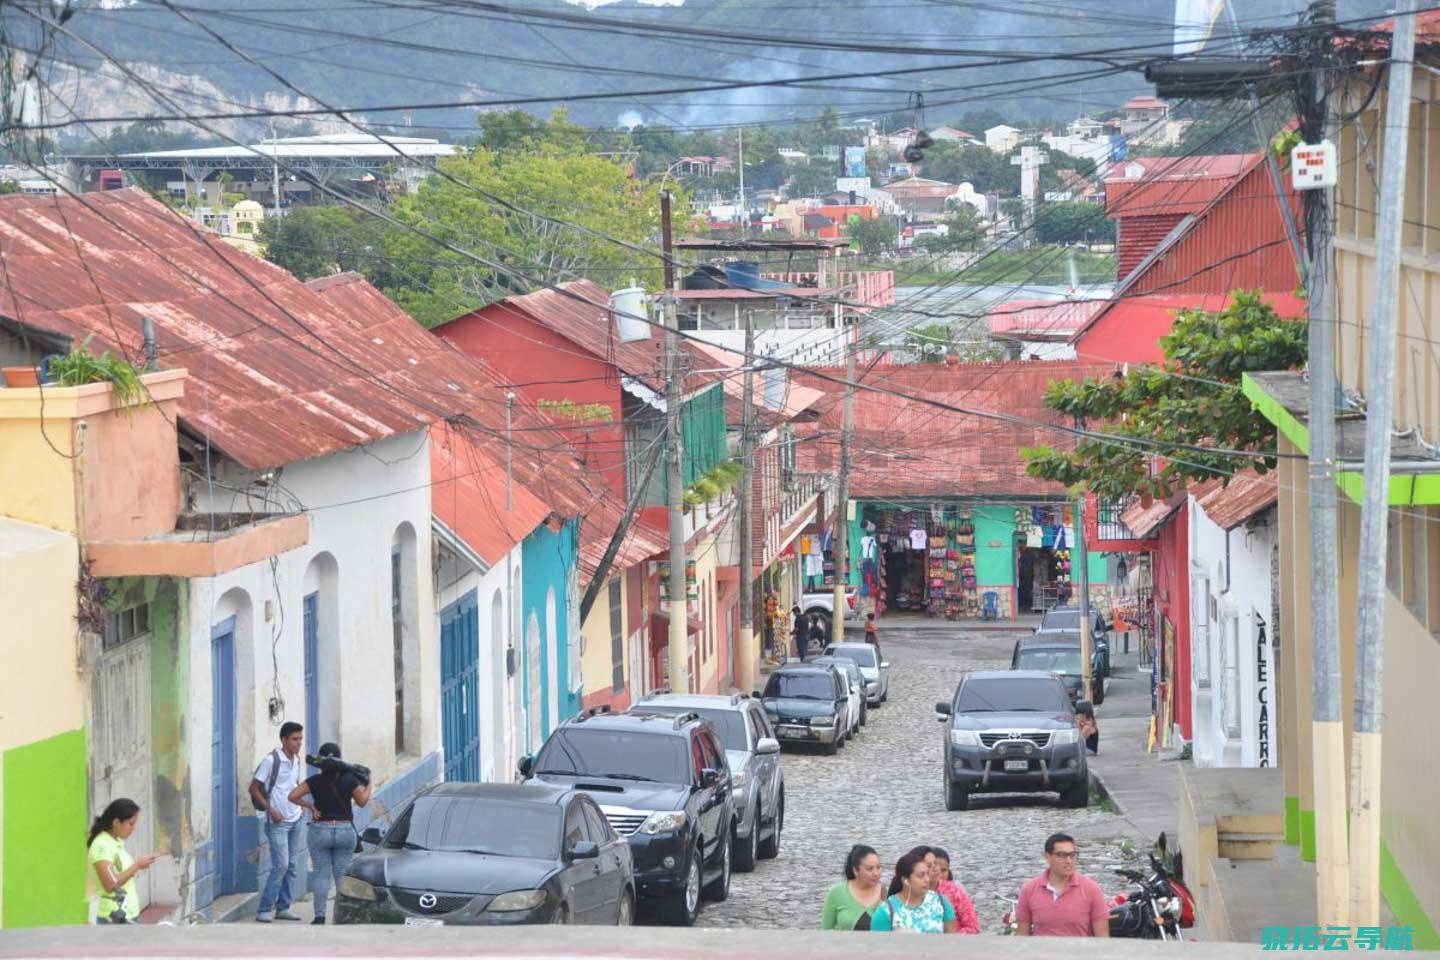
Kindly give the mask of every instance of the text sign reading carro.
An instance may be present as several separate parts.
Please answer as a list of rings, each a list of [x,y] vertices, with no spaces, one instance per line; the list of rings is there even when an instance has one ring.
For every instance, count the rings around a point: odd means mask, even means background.
[[[1317,144],[1299,144],[1291,150],[1292,183],[1296,191],[1318,189],[1334,186],[1337,181],[1337,167],[1335,145],[1327,139]]]

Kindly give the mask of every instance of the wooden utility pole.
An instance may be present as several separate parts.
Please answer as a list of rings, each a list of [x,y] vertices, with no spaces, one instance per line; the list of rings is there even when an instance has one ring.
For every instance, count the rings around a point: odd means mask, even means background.
[[[1082,690],[1084,699],[1093,703],[1093,689],[1091,617],[1089,597],[1088,562],[1085,532],[1085,493],[1075,500],[1074,545],[1071,561],[1072,580],[1078,583],[1078,600],[1081,647],[1080,653],[1082,676]]]
[[[688,665],[686,550],[683,511],[683,460],[681,418],[683,399],[679,355],[679,344],[670,193],[661,192],[662,238],[666,291],[666,330],[664,347],[666,392],[667,492],[669,520],[670,568],[667,587],[669,687],[676,693],[692,693]]]
[[[740,672],[735,681],[736,688],[747,692],[755,689],[759,672],[759,654],[754,623],[755,604],[753,592],[754,544],[753,526],[754,422],[754,392],[753,377],[755,362],[754,335],[752,310],[744,311],[745,328],[742,427],[740,444],[741,466],[738,518],[740,585],[739,602],[739,632],[738,643]]]
[[[1415,0],[1400,0],[1394,15],[1384,119],[1384,139],[1376,242],[1375,293],[1366,384],[1366,415],[1357,620],[1350,832],[1350,912],[1346,924],[1374,926],[1379,924],[1383,665],[1389,482],[1397,350],[1396,335],[1416,23]],[[1315,589],[1325,590],[1326,584],[1314,584]]]
[[[840,459],[834,551],[835,581],[831,621],[832,643],[844,643],[844,629],[847,579],[846,570],[849,555],[848,528],[849,479],[853,422],[854,385],[856,374],[856,342],[859,332],[858,317],[853,335],[844,328],[843,308],[837,307],[840,320],[840,329],[846,340],[847,373],[844,400],[843,427],[841,436]]]

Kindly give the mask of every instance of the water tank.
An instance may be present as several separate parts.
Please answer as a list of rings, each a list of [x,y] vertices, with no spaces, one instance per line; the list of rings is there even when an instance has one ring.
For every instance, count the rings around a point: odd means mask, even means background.
[[[683,279],[682,288],[687,290],[720,289],[728,288],[730,284],[723,269],[714,265],[706,264],[698,267]]]
[[[788,373],[787,368],[777,365],[767,367],[763,371],[763,407],[772,410],[779,410],[783,408],[788,390]]]
[[[610,306],[616,317],[620,343],[628,343],[650,339],[650,325],[646,320],[649,316],[648,308],[650,299],[643,288],[638,286],[633,286],[613,292],[611,296]]]
[[[755,262],[743,261],[736,261],[725,264],[725,271],[731,286],[741,289],[757,289],[760,285],[759,264]]]

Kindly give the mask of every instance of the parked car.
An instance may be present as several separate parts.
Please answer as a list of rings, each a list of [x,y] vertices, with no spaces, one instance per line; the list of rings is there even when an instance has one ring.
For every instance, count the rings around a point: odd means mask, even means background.
[[[464,783],[435,784],[412,801],[386,833],[369,827],[361,838],[379,847],[356,857],[338,886],[335,911],[336,923],[387,923],[413,925],[459,925],[561,923],[629,925],[634,916],[636,890],[631,851],[589,796],[564,786]]]
[[[877,706],[888,699],[888,684],[890,665],[884,658],[878,645],[865,642],[846,643],[828,645],[824,652],[825,656],[847,658],[858,665],[865,680],[867,703],[871,706]]]
[[[852,739],[868,721],[868,702],[865,690],[865,680],[857,665],[849,659],[830,656],[816,657],[813,662],[833,666],[845,677],[849,691],[848,712],[850,719],[850,735]]]
[[[801,608],[807,616],[818,615],[828,637],[833,616],[834,597],[833,588],[820,591],[807,591],[802,596]],[[847,587],[845,595],[845,607],[843,611],[843,619],[847,621],[858,619],[857,592],[855,587]]]
[[[1078,635],[1080,628],[1080,612],[1078,606],[1058,605],[1045,613],[1039,626],[1035,631],[1037,635],[1054,632],[1073,632]],[[1107,678],[1111,671],[1111,659],[1109,641],[1109,633],[1110,625],[1099,611],[1092,611],[1092,626],[1091,630],[1092,646],[1100,655],[1101,671]]]
[[[770,859],[778,856],[784,821],[785,800],[783,774],[779,760],[780,746],[758,700],[739,694],[726,696],[680,695],[662,689],[644,697],[629,712],[674,715],[693,711],[712,723],[727,755],[736,812],[733,863],[734,869],[741,872],[753,870],[757,859]]]
[[[761,698],[764,710],[781,742],[819,743],[826,754],[833,755],[844,743],[849,725],[848,715],[849,691],[840,674],[831,666],[789,662],[770,674]]]
[[[606,707],[583,712],[553,731],[537,755],[520,760],[520,774],[529,781],[572,787],[592,795],[615,832],[628,840],[633,857],[636,891],[642,903],[656,903],[670,921],[688,926],[696,922],[702,897],[721,902],[729,895],[735,815],[732,780],[725,752],[711,723],[693,711],[674,716],[614,714]]]
[[[1083,675],[1081,667],[1081,639],[1079,633],[1054,631],[1030,636],[1017,641],[1012,656],[1011,670],[1038,670],[1054,673],[1060,676],[1073,703],[1085,698],[1083,688]],[[1105,695],[1105,680],[1100,665],[1100,652],[1093,649],[1091,656],[1092,702],[1097,706],[1103,703]]]
[[[944,790],[947,810],[966,810],[973,792],[1059,792],[1062,803],[1074,807],[1088,806],[1089,778],[1083,742],[1079,739],[1073,707],[1063,683],[1052,673],[1033,671],[984,671],[965,674],[951,699],[935,704],[936,718],[947,725],[944,743]]]

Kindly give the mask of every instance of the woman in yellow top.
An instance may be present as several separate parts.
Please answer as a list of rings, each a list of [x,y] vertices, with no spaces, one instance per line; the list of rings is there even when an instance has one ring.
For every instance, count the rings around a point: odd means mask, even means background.
[[[100,886],[96,924],[135,922],[139,914],[139,901],[134,879],[137,873],[150,867],[157,858],[151,853],[135,858],[126,850],[124,842],[136,829],[140,807],[133,800],[122,798],[112,801],[91,826],[88,837],[89,860]]]

